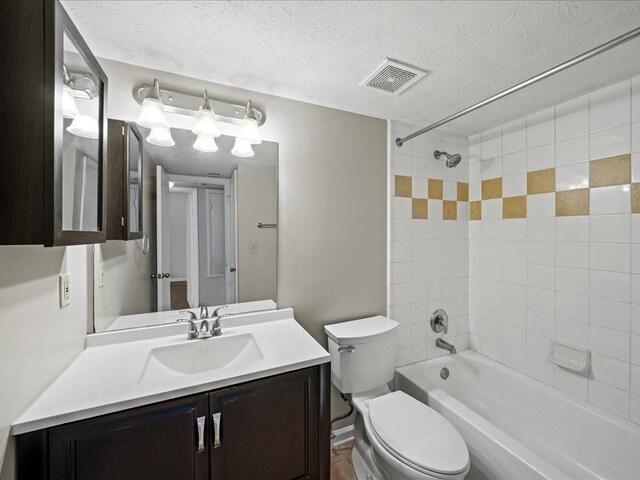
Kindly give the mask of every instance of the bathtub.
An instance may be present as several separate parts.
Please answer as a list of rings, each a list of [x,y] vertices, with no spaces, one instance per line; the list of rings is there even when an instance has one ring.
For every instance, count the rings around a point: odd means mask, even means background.
[[[470,350],[398,368],[394,380],[395,389],[403,391],[422,401],[440,413],[454,425],[466,441],[471,456],[471,470],[466,479],[472,480],[579,479],[616,479],[625,480],[640,479],[640,427],[528,377]],[[440,373],[443,367],[449,368],[450,375],[446,381],[441,378]]]

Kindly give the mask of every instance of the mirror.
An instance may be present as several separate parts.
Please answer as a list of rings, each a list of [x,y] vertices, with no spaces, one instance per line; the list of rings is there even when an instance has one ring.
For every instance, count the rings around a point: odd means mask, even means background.
[[[100,178],[102,165],[100,131],[100,113],[102,85],[81,54],[65,29],[63,44],[62,129],[62,229],[78,231],[100,231],[100,212],[101,204]]]
[[[143,190],[141,173],[143,170],[143,140],[139,129],[133,124],[128,124],[127,129],[126,145],[127,150],[128,190],[126,197],[128,206],[128,227],[127,238],[130,239],[140,238],[143,232],[142,217]]]
[[[144,163],[131,162],[129,166],[131,177],[140,179],[129,183],[129,199],[139,198],[138,203],[130,202],[130,218],[136,218],[136,212],[142,212],[143,225],[138,226],[147,236],[131,241],[108,241],[94,246],[94,331],[99,332],[175,322],[179,318],[186,318],[179,310],[190,309],[197,313],[200,305],[207,305],[211,314],[214,306],[231,305],[227,312],[253,311],[275,308],[277,265],[277,177],[278,143],[264,141],[254,146],[255,156],[248,158],[239,158],[230,154],[236,138],[228,136],[217,137],[218,152],[204,153],[193,149],[195,135],[189,130],[172,128],[171,133],[175,142],[174,147],[159,147],[146,142],[149,129],[139,128],[144,152]],[[134,148],[135,142],[130,140],[129,149]],[[131,150],[128,157],[135,158]]]

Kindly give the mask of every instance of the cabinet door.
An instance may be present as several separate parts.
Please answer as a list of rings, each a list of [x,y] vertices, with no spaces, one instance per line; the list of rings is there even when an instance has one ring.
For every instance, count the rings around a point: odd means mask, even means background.
[[[219,446],[215,441],[215,429],[211,421],[211,480],[273,480],[318,479],[319,380],[317,368],[310,368],[234,387],[210,394],[210,415],[220,414]]]
[[[207,396],[203,394],[178,400],[79,422],[65,426],[50,429],[50,479],[54,480],[139,480],[143,479],[166,480],[203,480],[208,478],[208,455],[207,436],[205,431],[199,432],[198,420],[205,421],[207,417]]]

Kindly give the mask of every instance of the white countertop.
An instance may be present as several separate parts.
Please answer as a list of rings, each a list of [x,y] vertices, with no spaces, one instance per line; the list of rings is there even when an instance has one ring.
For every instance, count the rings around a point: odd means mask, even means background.
[[[159,327],[152,328],[155,338],[140,338],[140,329],[135,336],[125,331],[119,339],[111,332],[109,342],[95,342],[95,346],[88,346],[48,388],[13,422],[11,432],[15,435],[122,410],[224,387],[328,362],[331,356],[294,320],[292,309],[255,313],[226,318],[222,320],[223,336],[204,340],[186,340],[187,324],[179,335],[175,335],[175,326],[167,329],[171,336],[157,336]],[[248,333],[254,336],[263,358],[253,362],[235,361],[219,369],[188,375],[183,375],[168,369],[156,373],[151,380],[143,375],[147,366],[150,352],[155,348],[197,342],[215,342],[220,338]]]

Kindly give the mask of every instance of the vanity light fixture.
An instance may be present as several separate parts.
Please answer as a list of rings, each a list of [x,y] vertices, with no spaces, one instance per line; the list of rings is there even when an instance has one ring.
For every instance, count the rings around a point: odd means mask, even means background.
[[[146,139],[150,143],[157,146],[164,147],[171,147],[175,145],[175,143],[171,135],[169,128],[161,126],[152,128],[149,134]]]
[[[243,119],[238,138],[253,145],[262,143],[261,137],[259,131],[257,119],[253,109],[251,99],[247,103],[245,114]]]
[[[79,114],[79,113],[73,94],[71,87],[66,84],[64,84],[62,88],[62,112],[64,118],[76,118]]]
[[[99,138],[99,126],[97,120],[91,116],[78,114],[73,120],[66,130],[73,134],[84,138],[93,139]]]
[[[193,148],[201,152],[210,153],[216,152],[219,149],[215,141],[215,138],[211,136],[199,135],[193,145]]]
[[[233,148],[230,153],[237,157],[246,158],[254,156],[254,152],[251,145],[248,141],[244,140],[237,136]]]
[[[146,128],[154,129],[160,127],[162,127],[168,131],[169,129],[169,125],[164,112],[164,106],[160,97],[159,83],[157,79],[154,79],[153,87],[149,89],[146,97],[142,102],[140,114],[136,122],[139,125]]]
[[[196,121],[192,130],[195,135],[216,138],[221,135],[216,121],[216,116],[209,100],[207,91],[205,88],[203,100],[196,117]]]

